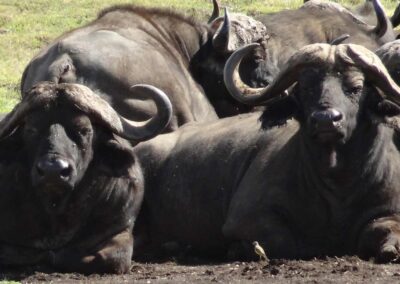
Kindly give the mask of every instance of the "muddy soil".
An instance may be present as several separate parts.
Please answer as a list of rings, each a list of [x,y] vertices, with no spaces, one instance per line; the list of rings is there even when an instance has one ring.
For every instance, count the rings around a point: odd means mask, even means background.
[[[75,273],[56,273],[41,267],[31,267],[23,269],[2,269],[0,273],[0,280],[13,280],[25,283],[36,283],[40,282],[53,283],[160,283],[264,283],[367,283],[400,283],[400,264],[376,264],[372,261],[365,261],[355,257],[328,257],[330,258],[307,260],[272,260],[268,262],[242,262],[220,263],[202,262],[198,260],[182,263],[172,260],[161,263],[143,263],[133,262],[130,273],[122,275],[100,275],[96,274],[87,276]]]

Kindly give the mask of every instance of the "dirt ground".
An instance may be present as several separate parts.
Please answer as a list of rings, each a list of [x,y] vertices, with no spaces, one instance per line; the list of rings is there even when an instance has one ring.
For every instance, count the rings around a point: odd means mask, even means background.
[[[40,282],[53,283],[142,283],[229,283],[348,283],[400,283],[400,264],[375,264],[371,261],[363,261],[356,257],[328,257],[330,258],[307,260],[272,260],[268,262],[255,262],[207,263],[194,260],[190,263],[178,263],[172,260],[161,263],[143,263],[133,262],[130,273],[122,275],[91,275],[87,276],[74,273],[55,273],[40,267],[32,267],[23,269],[1,270],[0,275],[0,280],[12,280],[24,283],[36,283]]]

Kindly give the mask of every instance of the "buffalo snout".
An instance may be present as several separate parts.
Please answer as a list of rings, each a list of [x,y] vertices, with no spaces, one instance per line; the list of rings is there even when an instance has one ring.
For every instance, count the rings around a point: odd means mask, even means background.
[[[310,116],[310,123],[313,130],[313,133],[316,138],[322,142],[328,142],[333,140],[337,140],[338,138],[342,138],[343,135],[342,130],[342,123],[344,120],[344,114],[338,110],[333,108],[328,108],[326,109],[313,111]]]
[[[328,127],[333,127],[337,125],[343,118],[343,114],[339,111],[333,108],[328,108],[328,109],[316,111],[312,112],[311,117],[311,122],[318,128],[323,127],[321,128]]]
[[[61,157],[55,156],[43,156],[36,162],[34,170],[34,183],[43,185],[51,183],[52,184],[58,184],[71,183],[73,179],[74,173],[73,167],[70,162],[65,159]]]
[[[54,178],[67,179],[70,177],[71,173],[72,172],[71,167],[68,162],[62,159],[58,158],[53,158],[55,159],[42,159],[38,162],[36,166],[37,170],[39,176],[45,178]]]

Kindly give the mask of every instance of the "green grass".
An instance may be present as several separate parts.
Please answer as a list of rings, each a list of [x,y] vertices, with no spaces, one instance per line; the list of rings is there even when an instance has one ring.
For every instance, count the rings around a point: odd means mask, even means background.
[[[19,83],[24,68],[33,56],[37,53],[39,49],[47,44],[55,37],[66,31],[84,24],[95,18],[98,11],[113,4],[130,3],[148,6],[169,7],[179,10],[188,15],[195,15],[201,18],[206,19],[213,9],[210,0],[139,0],[135,1],[119,0],[0,0],[0,112],[9,111],[17,102],[19,98]],[[220,0],[221,6],[228,6],[231,11],[239,11],[254,15],[254,14],[270,12],[299,7],[303,1],[298,0]],[[382,0],[390,15],[397,4],[397,0]],[[337,2],[349,6],[355,5],[365,0],[338,0]]]

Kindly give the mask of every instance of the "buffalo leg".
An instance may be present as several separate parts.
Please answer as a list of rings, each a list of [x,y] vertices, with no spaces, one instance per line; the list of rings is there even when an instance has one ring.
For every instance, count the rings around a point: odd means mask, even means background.
[[[375,261],[384,263],[399,260],[400,256],[400,215],[394,215],[392,216],[379,218],[374,220],[366,226],[366,228],[361,233],[358,244],[358,253],[362,258],[375,257]]]
[[[133,248],[133,236],[131,230],[125,230],[93,249],[88,251],[82,249],[66,248],[54,253],[52,263],[55,268],[65,271],[73,271],[85,273],[115,273],[119,274],[128,272],[130,268]]]

